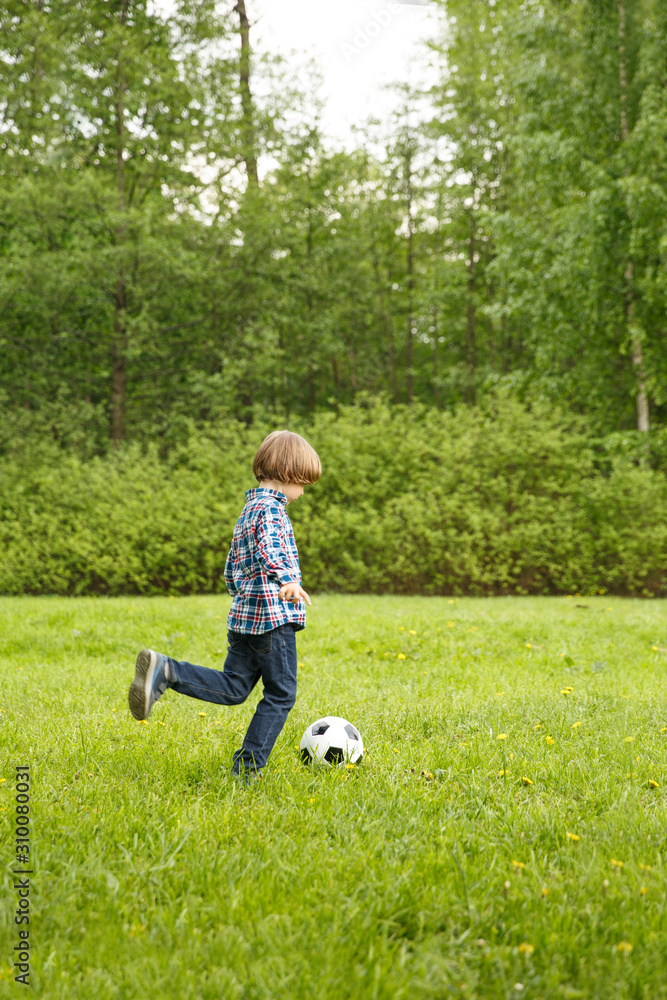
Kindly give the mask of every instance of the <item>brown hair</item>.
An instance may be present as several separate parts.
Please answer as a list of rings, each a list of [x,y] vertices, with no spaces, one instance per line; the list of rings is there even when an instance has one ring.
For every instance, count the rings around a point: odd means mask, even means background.
[[[303,485],[315,483],[320,477],[322,472],[320,460],[316,452],[304,438],[297,434],[284,430],[270,433],[262,443],[253,460],[253,473],[258,482],[265,480],[276,480],[280,482]]]

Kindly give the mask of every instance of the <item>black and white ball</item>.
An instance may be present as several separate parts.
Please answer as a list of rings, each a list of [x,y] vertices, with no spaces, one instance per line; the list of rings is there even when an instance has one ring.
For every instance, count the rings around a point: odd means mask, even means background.
[[[364,752],[363,741],[357,728],[344,718],[332,716],[325,716],[307,727],[300,742],[301,759],[307,764],[316,761],[326,766],[343,766],[348,763],[356,764],[361,762]]]

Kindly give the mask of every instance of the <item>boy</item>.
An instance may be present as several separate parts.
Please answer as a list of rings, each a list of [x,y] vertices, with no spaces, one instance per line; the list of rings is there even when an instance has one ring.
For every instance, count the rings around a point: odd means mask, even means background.
[[[262,677],[264,691],[240,749],[233,754],[232,773],[247,782],[262,776],[262,770],[296,698],[296,632],[305,628],[305,603],[311,605],[310,598],[302,587],[297,548],[285,507],[303,494],[305,484],[314,484],[322,475],[318,453],[299,435],[286,431],[275,431],[264,440],[253,460],[253,473],[260,486],[246,491],[246,504],[236,524],[224,574],[228,591],[234,598],[228,617],[228,651],[223,671],[191,665],[145,648],[138,654],[135,676],[129,691],[129,707],[135,719],[144,720],[167,688],[206,701],[228,705],[242,704]]]

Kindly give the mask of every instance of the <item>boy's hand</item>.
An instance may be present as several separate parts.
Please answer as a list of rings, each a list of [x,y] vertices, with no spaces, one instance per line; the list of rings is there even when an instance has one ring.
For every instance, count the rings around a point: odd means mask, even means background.
[[[302,599],[311,607],[311,601],[308,595],[301,585],[295,582],[284,584],[280,587],[279,595],[282,600],[289,600],[296,604]]]

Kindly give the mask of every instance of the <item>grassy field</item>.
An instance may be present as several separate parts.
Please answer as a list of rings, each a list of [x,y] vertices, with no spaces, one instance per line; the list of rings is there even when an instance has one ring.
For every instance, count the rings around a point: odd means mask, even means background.
[[[79,1000],[162,997],[232,1000],[397,1000],[401,998],[667,998],[666,796],[667,792],[667,605],[658,601],[583,598],[462,600],[316,596],[305,632],[299,635],[299,696],[260,784],[244,790],[225,773],[260,694],[239,708],[221,708],[167,692],[144,725],[133,721],[126,704],[136,651],[145,645],[203,665],[223,666],[227,599],[215,596],[173,599],[1,599],[0,798],[3,857],[0,970],[0,998],[20,995],[11,966],[17,935],[13,884],[15,764],[32,764],[31,982],[35,996]],[[298,742],[306,725],[324,714],[342,714],[360,727],[368,753],[359,768],[312,772],[299,762]]]

